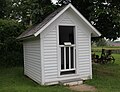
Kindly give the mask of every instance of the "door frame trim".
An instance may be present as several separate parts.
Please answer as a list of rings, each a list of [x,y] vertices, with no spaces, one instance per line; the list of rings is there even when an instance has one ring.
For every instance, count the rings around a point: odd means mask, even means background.
[[[61,24],[57,25],[57,29],[56,27],[57,31],[57,38],[56,36],[57,40],[57,45],[58,59],[58,77],[60,77],[64,76],[62,77],[67,76],[74,75],[78,75],[78,65],[77,54],[77,50],[76,50],[75,51],[75,55],[76,53],[75,58],[76,70],[74,71],[77,71],[73,74],[64,75],[60,75],[61,67],[60,63],[61,65],[61,52],[59,42],[59,26],[74,26],[74,40],[75,48],[77,49],[77,30],[75,29],[77,29],[75,24]]]

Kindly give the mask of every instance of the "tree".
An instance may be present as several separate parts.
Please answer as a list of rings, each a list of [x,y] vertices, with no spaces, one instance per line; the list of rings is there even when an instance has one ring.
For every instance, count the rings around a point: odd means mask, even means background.
[[[12,1],[13,5],[12,8],[14,8],[11,13],[11,18],[14,19],[18,20],[19,21],[25,25],[31,25],[39,23],[47,16],[52,12],[54,11],[55,7],[56,6],[52,4],[51,0],[14,0]]]
[[[117,37],[120,37],[120,9],[119,5],[120,7],[120,1],[118,0],[119,1],[114,0],[116,1],[110,0],[94,0],[94,1],[93,5],[88,8],[92,10],[90,14],[90,18],[89,16],[90,21],[93,21],[93,25],[102,33],[102,37],[104,37],[115,40]]]
[[[78,10],[79,11],[90,21],[92,25],[96,27],[100,32],[103,35],[100,37],[106,37],[106,38],[115,40],[118,37],[120,37],[120,6],[119,8],[120,4],[120,1],[118,0],[58,0],[58,6],[59,4],[63,5],[65,4],[72,3]]]
[[[21,33],[24,30],[28,27],[41,22],[44,18],[50,14],[56,7],[56,6],[52,4],[50,0],[0,0],[0,66],[15,66],[22,65],[23,63],[23,58],[22,45],[20,41],[16,40],[16,36],[17,38]]]
[[[3,18],[1,19],[5,18],[4,19],[7,18],[10,16],[10,12],[12,11],[12,4],[11,0],[0,0],[0,18]]]
[[[0,18],[3,18],[5,13],[5,10],[4,9],[6,5],[6,0],[0,0]]]
[[[10,20],[0,19],[0,66],[14,66],[23,65],[23,57],[22,46],[21,42],[16,39],[17,36],[21,34],[22,31],[23,33],[22,26],[22,25],[14,20]]]
[[[56,9],[56,6],[50,1],[52,0],[0,0],[0,18],[9,19],[13,19],[22,23],[23,24],[28,26],[29,25],[33,25],[39,23],[47,16]]]
[[[90,5],[91,7],[91,4],[89,0],[58,0],[57,5],[61,4],[59,5],[65,5],[69,3],[73,3],[71,4],[76,7],[78,11],[84,15],[88,20],[89,18],[89,13],[90,11],[88,9]]]

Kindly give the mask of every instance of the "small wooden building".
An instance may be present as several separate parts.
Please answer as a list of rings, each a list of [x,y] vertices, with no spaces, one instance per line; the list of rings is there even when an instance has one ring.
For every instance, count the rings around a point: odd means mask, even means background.
[[[23,40],[24,54],[24,74],[31,78],[33,80],[40,84],[45,85],[57,84],[57,83],[78,82],[83,80],[92,79],[92,73],[91,52],[91,36],[94,37],[100,36],[101,34],[84,18],[72,4],[68,4],[68,5],[62,7],[57,10],[51,14],[42,22],[36,26],[28,30],[21,34],[18,38],[19,39]]]

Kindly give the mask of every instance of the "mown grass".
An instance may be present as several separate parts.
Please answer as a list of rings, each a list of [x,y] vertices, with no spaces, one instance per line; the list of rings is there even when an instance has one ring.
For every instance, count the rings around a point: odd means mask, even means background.
[[[37,84],[25,76],[23,74],[23,68],[21,67],[15,67],[13,68],[0,68],[0,92],[74,92],[63,86],[58,85],[54,86],[41,86]],[[113,56],[114,56],[116,60],[114,64],[93,64],[93,78],[94,79],[90,80],[85,81],[85,84],[87,84],[95,86],[97,88],[97,92],[120,92],[120,54],[113,54]],[[99,55],[101,54],[97,52],[96,54],[100,54]]]
[[[111,46],[107,47],[102,46],[104,47],[95,47],[91,49],[94,51],[101,51],[102,49],[109,50],[120,50],[120,47],[115,46],[117,47],[113,46],[115,47]]]
[[[114,56],[116,60],[114,64],[103,64],[105,65],[101,64],[93,64],[93,79],[91,80],[86,81],[85,83],[90,84],[88,85],[92,85],[96,87],[98,92],[120,92],[120,54],[113,54],[113,56]],[[96,53],[99,54],[101,53]]]
[[[99,49],[103,48],[108,49],[120,49],[120,46],[102,46],[98,47],[94,47],[91,49]]]
[[[67,88],[63,86],[55,85],[57,86],[41,86],[37,84],[25,76],[23,74],[23,68],[21,67],[18,67],[14,68],[0,68],[0,92],[74,92],[72,91]]]

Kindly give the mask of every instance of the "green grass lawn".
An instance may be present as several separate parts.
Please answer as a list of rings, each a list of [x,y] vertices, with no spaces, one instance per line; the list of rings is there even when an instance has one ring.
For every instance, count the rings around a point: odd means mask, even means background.
[[[74,92],[70,90],[69,89],[63,86],[55,85],[57,86],[41,86],[37,84],[25,76],[23,74],[23,68],[21,67],[18,67],[14,68],[0,68],[0,92]],[[117,61],[113,64],[99,65],[101,64],[93,64],[93,79],[91,80],[85,81],[86,84],[92,85],[96,87],[98,91],[99,92],[120,92],[120,54],[113,54],[116,60]]]
[[[98,92],[120,92],[120,54],[113,54],[113,56],[114,56],[116,60],[114,64],[107,64],[103,65],[99,64],[93,64],[93,79],[91,80],[86,81],[85,83],[87,83],[87,84],[95,86],[97,88]],[[99,54],[98,52],[97,54]]]
[[[23,74],[23,68],[19,67],[15,68],[0,68],[0,92],[74,92],[72,91],[67,88],[66,88],[63,86],[55,85],[57,86],[41,86],[37,84],[25,76]]]
[[[96,52],[101,52],[103,50],[101,49],[109,50],[116,51],[120,50],[120,47],[95,47],[91,49],[93,50],[91,51]]]
[[[115,46],[117,47],[113,46],[109,47],[111,46],[107,47],[103,47],[105,46],[101,47],[95,47],[91,49],[96,50],[101,50],[102,48],[108,50],[120,50],[120,47]]]

